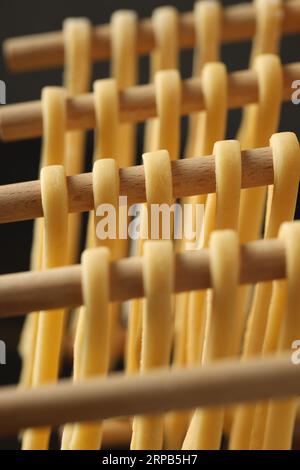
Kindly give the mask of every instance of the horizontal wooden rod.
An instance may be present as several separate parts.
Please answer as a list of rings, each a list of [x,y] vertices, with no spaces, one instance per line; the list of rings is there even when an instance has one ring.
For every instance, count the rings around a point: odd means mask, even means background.
[[[39,272],[33,271],[4,275],[0,276],[0,317],[23,315],[32,311],[60,308],[73,308],[82,305],[81,265],[73,265]],[[240,271],[239,282],[243,284],[267,281],[285,278],[285,252],[283,243],[278,239],[254,241],[240,246]],[[189,251],[175,255],[175,273],[174,288],[175,292],[198,290],[211,287],[209,260],[209,249]],[[124,301],[144,296],[143,282],[142,278],[143,262],[142,257],[131,257],[110,263],[110,301]]]
[[[90,379],[85,382],[73,384],[70,379],[61,381],[57,384],[47,385],[29,390],[12,387],[5,387],[0,390],[0,436],[15,434],[21,429],[49,425],[53,427],[69,422],[78,422],[141,414],[148,414],[200,407],[212,407],[243,402],[263,400],[271,398],[285,398],[300,395],[300,379],[299,366],[292,364],[290,354],[285,354],[278,357],[255,358],[243,363],[236,359],[218,361],[207,366],[184,369],[157,369],[142,375],[125,376],[119,372],[104,379]]]
[[[0,138],[5,141],[12,141],[37,137],[42,135],[43,131],[42,109],[41,101],[34,101],[2,106],[0,110]],[[142,122],[157,115],[156,109],[155,88],[153,84],[147,84],[128,88],[119,92],[119,100],[120,122]],[[228,74],[228,107],[232,109],[242,107],[248,104],[258,102],[258,89],[257,76],[255,70],[243,70]],[[66,130],[95,129],[96,123],[93,92],[73,97],[68,97],[66,103],[67,113]],[[202,92],[201,79],[192,79],[182,80],[181,115],[187,115],[205,109],[204,97]],[[291,99],[292,90],[292,83],[300,78],[300,61],[283,66],[283,81],[282,100],[287,101]]]
[[[216,191],[215,170],[215,156],[203,156],[171,162],[173,193],[174,198],[179,198],[196,195],[212,193]],[[43,216],[40,181],[36,180],[0,186],[0,223],[5,223],[38,218]],[[242,177],[242,188],[247,188],[272,184],[274,177],[273,168],[272,151],[270,147],[242,151],[241,157]],[[92,179],[92,172],[67,177],[68,199],[68,212],[81,212],[94,210]],[[128,206],[134,203],[141,203],[146,201],[145,180],[143,165],[119,169],[120,187],[120,195],[127,196]]]
[[[14,72],[21,72],[58,67],[64,63],[64,43],[62,31],[57,31],[11,38],[5,41],[3,47],[4,56],[9,69]],[[243,41],[249,39],[255,34],[256,24],[256,13],[252,4],[242,3],[240,4],[223,8],[221,36],[223,42],[230,42]],[[93,30],[91,56],[93,61],[108,59],[111,53],[110,40],[110,24],[96,26]],[[296,33],[300,31],[300,2],[295,0],[283,3],[282,32],[286,34]],[[137,36],[137,54],[148,54],[155,46],[155,39],[151,19],[139,20]],[[179,15],[179,43],[181,48],[191,48],[195,43],[195,28],[193,11]]]

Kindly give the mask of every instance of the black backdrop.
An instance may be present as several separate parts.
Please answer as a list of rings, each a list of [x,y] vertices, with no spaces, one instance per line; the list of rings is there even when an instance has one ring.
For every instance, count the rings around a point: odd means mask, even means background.
[[[194,0],[160,2],[153,0],[118,1],[72,0],[53,0],[49,1],[33,0],[0,0],[0,42],[9,37],[61,29],[63,18],[70,16],[87,16],[94,24],[107,23],[113,10],[126,8],[136,10],[141,18],[149,16],[154,8],[169,3],[183,11],[192,10]],[[0,184],[4,184],[35,179],[38,175],[38,167],[40,148],[40,139],[11,143],[0,143]],[[32,222],[13,223],[0,226],[0,274],[27,270],[29,266],[29,258],[31,242]],[[39,99],[42,87],[46,85],[56,85],[61,83],[62,73],[61,69],[55,70],[40,71],[14,75],[9,73],[0,54],[0,78],[7,83],[7,104],[11,103]],[[20,363],[17,353],[17,343],[23,319],[1,320],[1,339],[7,343],[7,366],[0,366],[0,384],[16,383],[18,378]],[[222,47],[222,59],[226,64],[229,71],[247,68],[250,46],[249,42],[226,45]],[[300,136],[299,107],[287,102],[283,106],[280,130],[292,130]],[[283,64],[299,60],[299,36],[290,36],[282,40],[281,55]],[[181,67],[183,79],[191,75],[192,51],[184,51],[181,56]],[[228,137],[233,138],[239,122],[240,112],[234,111],[229,113]],[[94,65],[94,78],[107,77],[110,71],[106,62]],[[140,81],[146,83],[148,75],[148,59],[141,59]],[[15,448],[17,444],[15,440],[0,441],[0,449]],[[89,169],[91,164],[90,159],[92,147],[91,132],[88,140],[87,161],[86,168]],[[141,133],[139,133],[138,155],[142,154]],[[224,5],[240,2],[222,1]],[[183,132],[185,132],[185,122],[183,118]]]

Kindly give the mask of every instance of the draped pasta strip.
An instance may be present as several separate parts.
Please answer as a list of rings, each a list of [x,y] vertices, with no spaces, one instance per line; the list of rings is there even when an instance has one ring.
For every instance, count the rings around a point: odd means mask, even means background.
[[[143,272],[144,286],[146,297],[143,310],[143,326],[141,360],[141,373],[146,373],[153,368],[165,366],[169,364],[171,348],[172,312],[173,272],[173,252],[172,241],[147,241],[144,246],[144,265]],[[163,415],[135,416],[133,423],[133,433],[131,445],[131,450],[148,450],[146,449],[158,450],[162,449],[163,441],[163,433],[164,419]]]
[[[200,155],[209,154],[213,152],[213,146],[215,142],[223,139],[226,129],[227,107],[227,79],[226,70],[223,64],[217,63],[205,65],[202,74],[202,80],[206,111],[203,118],[204,122],[204,132],[199,150]],[[187,349],[187,360],[190,365],[201,362],[201,354],[204,336],[203,336],[205,324],[205,291],[190,292],[188,299],[188,306]],[[212,194],[208,196],[208,200],[206,205],[200,242],[202,247],[207,247],[210,234],[215,225],[215,216],[216,196]],[[205,203],[206,196],[196,196],[188,199],[194,206]]]
[[[219,61],[220,57],[220,44],[221,20],[222,16],[221,4],[215,0],[203,0],[195,2],[194,11],[196,42],[195,46],[193,64],[193,77],[197,78],[201,78],[202,71],[205,64]],[[205,118],[205,112],[189,116],[188,134],[185,152],[185,157],[192,157],[200,154],[195,151],[204,136],[204,131],[201,127],[200,121],[204,126]]]
[[[284,241],[286,253],[286,264],[287,276],[286,285],[282,288],[286,290],[286,299],[282,302],[284,306],[283,318],[281,322],[281,327],[276,350],[279,352],[290,351],[293,346],[294,341],[299,339],[300,331],[300,319],[299,315],[300,307],[300,296],[299,285],[300,267],[299,263],[300,249],[300,222],[282,224],[280,231],[280,236]],[[298,397],[294,398],[279,400],[271,400],[268,407],[264,440],[263,445],[263,450],[290,450],[292,443],[293,432],[298,404]]]
[[[45,87],[42,92],[43,130],[43,137],[41,157],[41,168],[48,165],[63,164],[65,160],[65,123],[66,117],[65,102],[66,96],[64,90],[58,87]],[[21,386],[27,387],[32,384],[32,373],[34,361],[38,320],[38,315],[33,313],[26,318],[21,337],[19,347],[19,351],[22,358],[22,367],[20,381]],[[31,270],[42,270],[43,260],[43,239],[44,221],[41,219],[37,219],[34,224],[32,249],[31,258]]]
[[[86,250],[82,256],[83,282],[83,293],[85,306],[82,319],[79,323],[82,329],[80,341],[75,341],[74,356],[79,359],[79,367],[78,380],[83,380],[91,377],[100,376],[106,374],[109,362],[109,261],[109,250],[104,247]],[[101,447],[102,433],[102,423],[98,422],[90,422],[88,423],[81,423],[74,425],[71,439],[69,445],[69,450],[97,450]]]
[[[178,13],[176,9],[170,6],[164,6],[154,10],[152,17],[152,22],[155,40],[155,48],[151,54],[150,59],[150,81],[152,82],[157,72],[161,70],[173,70],[178,69],[178,59],[179,55],[178,42]],[[144,145],[144,151],[147,152],[157,150],[157,132],[158,121],[156,117],[147,121],[145,126]]]
[[[125,88],[135,85],[137,80],[137,16],[135,12],[128,10],[115,11],[111,17],[111,76],[116,79],[118,90],[122,90]],[[134,163],[135,155],[135,126],[131,124],[123,123],[118,126],[116,146],[116,154],[118,161],[120,167],[130,166]]]
[[[44,216],[44,244],[43,269],[45,269],[61,266],[67,263],[67,254],[65,248],[67,243],[68,229],[68,205],[67,190],[65,174],[63,166],[55,166],[44,167],[41,171],[41,187]],[[64,310],[59,309],[50,311],[40,312],[38,318],[36,344],[32,376],[32,386],[35,387],[39,385],[52,383],[57,380],[59,372],[60,353],[64,323]],[[22,445],[22,449],[27,450],[47,450],[51,431],[49,428],[42,428],[24,431]]]
[[[179,157],[180,127],[180,101],[181,89],[180,78],[178,72],[174,70],[165,70],[157,73],[155,80],[156,98],[157,102],[158,120],[155,131],[153,135],[157,133],[157,149],[163,148],[169,152],[169,159],[176,159]],[[128,321],[127,345],[126,360],[126,369],[129,374],[139,369],[139,349],[141,330],[141,302],[138,300],[134,300],[131,305],[131,310]],[[143,248],[143,237],[137,240],[136,247],[136,254],[141,256]],[[142,209],[141,226],[141,235],[144,231],[144,212]],[[158,181],[160,181],[164,178],[161,174]],[[144,238],[150,238],[149,235]]]
[[[237,291],[238,264],[237,259],[237,235],[228,229],[236,229],[238,221],[239,206],[241,183],[241,155],[239,143],[235,141],[224,141],[215,143],[214,150],[216,165],[216,204],[215,215],[216,221],[215,225],[217,229],[229,230],[222,232],[213,232],[210,239],[210,247],[214,256],[213,246],[214,241],[220,244],[220,261],[214,261],[220,264],[219,270],[222,275],[218,281],[224,283],[224,294],[220,293],[221,298],[218,309],[215,314],[212,307],[211,292],[208,293],[206,303],[207,315],[202,363],[206,363],[209,360],[215,359],[229,355],[232,334],[236,327],[237,310],[234,299],[227,311],[225,300],[228,294],[227,302],[235,298]],[[208,410],[197,410],[194,414],[183,445],[183,449],[219,449],[221,440],[223,421],[223,410],[212,411]],[[230,256],[233,256],[233,276],[235,287],[235,294],[232,293],[232,278],[225,281],[225,273],[229,268]],[[222,324],[219,335],[223,331],[223,338],[214,336],[214,331],[219,328],[218,321]],[[230,254],[223,255],[227,242]],[[216,358],[214,352],[210,355],[209,350],[218,352]],[[212,262],[213,269],[218,269],[214,266],[213,257]],[[224,300],[225,306],[221,305]],[[217,292],[212,294],[218,296]],[[215,275],[220,276],[219,272]]]
[[[92,32],[92,26],[90,22],[87,18],[69,18],[63,22],[63,28],[65,51],[65,64],[63,82],[68,95],[75,96],[89,91],[92,72],[91,50]],[[67,175],[75,175],[81,173],[84,169],[84,162],[86,133],[81,131],[72,131],[66,133],[66,143],[65,166]],[[76,262],[78,255],[81,224],[81,218],[80,214],[70,214],[69,219],[68,257],[70,263]]]
[[[281,133],[272,135],[270,142],[273,152],[274,178],[274,185],[270,207],[270,216],[266,228],[264,238],[273,238],[277,236],[280,225],[285,221],[291,220],[294,215],[298,188],[299,174],[300,170],[299,147],[297,139],[295,135],[291,133]],[[256,286],[253,302],[248,321],[246,333],[243,348],[242,358],[245,359],[261,353],[262,351],[268,318],[268,313],[272,292],[272,283],[263,283]],[[234,418],[233,428],[231,434],[230,445],[233,449],[238,448],[246,449],[250,447],[251,431],[253,435],[252,445],[258,446],[263,438],[263,434],[264,420],[262,416],[263,410],[257,410],[257,419],[263,421],[254,425],[255,405],[240,405],[237,409]],[[253,426],[258,429],[252,431]]]

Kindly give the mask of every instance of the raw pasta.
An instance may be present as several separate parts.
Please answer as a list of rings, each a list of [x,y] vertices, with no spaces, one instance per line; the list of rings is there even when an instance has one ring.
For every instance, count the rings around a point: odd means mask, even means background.
[[[144,209],[143,213],[144,221],[142,218],[143,228],[144,231],[147,226],[148,236],[151,232],[151,230],[155,228],[151,222],[151,213],[152,207],[156,204],[165,204],[170,205],[172,202],[172,180],[169,153],[165,150],[161,150],[156,152],[147,153],[143,155],[144,168],[145,174],[145,180],[147,203],[147,213]],[[137,361],[136,355],[131,359],[130,354],[134,354],[139,346],[138,344],[141,340],[141,336],[139,333],[144,328],[144,319],[142,319],[141,311],[143,308],[143,304],[138,304],[139,309],[133,310],[131,312],[130,323],[132,334],[132,338],[129,337],[129,344],[128,359]],[[136,440],[137,433],[133,432],[131,447],[134,449],[138,449],[138,443]],[[158,238],[160,238],[162,234],[159,229]],[[154,223],[158,223],[158,221],[154,219]]]
[[[220,141],[215,144],[213,152],[215,156],[216,168],[216,186],[215,227],[218,229],[236,229],[238,221],[239,206],[241,183],[241,154],[239,142],[235,141]],[[220,441],[222,433],[223,417],[223,410],[215,411],[197,410],[194,414],[185,439],[183,449],[218,449],[220,445]],[[235,307],[232,307],[231,313],[232,317],[228,320],[225,307],[225,313],[221,311],[222,302],[219,304],[220,312],[212,313],[211,306],[210,291],[206,303],[207,312],[206,329],[204,348],[202,361],[205,363],[208,359],[215,359],[214,353],[211,358],[207,352],[207,347],[213,351],[220,347],[218,357],[222,357],[222,347],[213,343],[218,339],[213,336],[214,328],[218,328],[218,317],[224,314],[227,320],[222,320],[222,326],[225,330],[222,344],[224,348],[224,358],[229,352],[231,341],[231,336],[236,327],[236,318],[237,312]],[[221,237],[221,232],[219,232],[220,236],[219,242],[222,250],[225,250],[226,243]],[[220,267],[220,272],[224,273],[228,267],[225,263],[224,268]],[[215,231],[211,236],[211,245],[216,238]],[[229,246],[231,238],[236,236],[233,232],[229,232]],[[233,256],[233,270],[238,269],[235,263],[235,259]],[[230,339],[226,336],[227,326],[229,327],[229,331]],[[227,295],[232,296],[232,290],[229,289]],[[204,335],[204,326],[202,326],[202,335]],[[218,261],[221,267],[223,261]],[[224,285],[226,286],[226,282],[223,278]]]
[[[272,238],[277,236],[279,228],[282,223],[293,219],[296,205],[300,167],[300,154],[298,142],[296,135],[292,133],[280,133],[272,135],[270,142],[273,152],[274,180],[274,186],[269,194],[270,201],[269,205],[270,209],[270,213],[265,232],[265,238]],[[263,283],[257,287],[257,294],[263,295],[263,309],[269,310],[266,331],[263,342],[263,354],[274,352],[279,332],[278,327],[279,327],[283,301],[282,296],[281,282],[273,283],[273,293],[271,292],[270,284]],[[263,445],[264,433],[267,408],[265,403],[257,406],[254,418],[251,435],[250,448],[261,449]],[[256,324],[261,321],[265,323],[265,312],[260,305],[253,314],[253,335],[259,333],[255,327],[254,313],[257,317]],[[270,303],[272,293],[272,302]]]
[[[65,160],[65,130],[66,112],[65,107],[66,95],[63,89],[58,87],[47,87],[43,89],[41,99],[42,103],[43,121],[43,137],[41,157],[41,168],[48,165],[63,164]],[[35,312],[27,316],[23,330],[19,346],[19,351],[22,358],[22,367],[20,381],[21,386],[28,387],[32,384],[32,371],[34,360],[38,320],[38,316]],[[34,224],[33,243],[31,257],[31,270],[42,270],[43,256],[43,231],[44,223],[43,219],[37,219]]]
[[[144,287],[146,298],[144,304],[143,317],[142,349],[141,354],[141,373],[146,373],[153,368],[166,366],[169,364],[171,348],[172,320],[172,299],[174,270],[173,263],[173,252],[172,241],[149,241],[144,244],[144,267],[143,271]],[[133,423],[133,434],[132,438],[131,449],[138,450],[162,450],[163,440],[164,415],[135,416]]]
[[[178,12],[174,7],[168,6],[164,6],[154,10],[152,17],[152,22],[155,40],[155,48],[150,57],[150,65],[151,69],[150,74],[150,81],[153,81],[157,72],[161,70],[174,70],[178,69],[178,59],[179,55],[178,42]],[[157,130],[158,122],[157,117],[146,122],[144,140],[144,151],[147,152],[156,150],[163,147],[157,147]]]
[[[105,247],[115,254],[115,246],[118,242],[118,231],[114,234],[110,233],[108,238],[102,240],[99,236],[104,236],[105,226],[109,231],[111,223],[118,227],[119,220],[116,214],[118,215],[119,179],[118,168],[115,159],[101,159],[94,162],[93,173],[93,180],[94,212],[89,219],[93,222],[93,245]],[[86,333],[86,310],[83,306],[79,311],[76,329],[74,356],[74,367],[73,375],[74,381],[80,380],[82,376],[82,351],[84,348],[84,340]],[[109,337],[108,343],[110,347],[115,334],[116,322],[116,317],[115,304],[109,305],[109,327],[106,332]],[[75,430],[71,424],[65,426],[62,438],[62,450],[68,450],[72,444]],[[116,218],[102,225],[101,230],[97,228],[97,224],[101,222],[107,209],[113,218],[116,215]],[[97,214],[97,209],[102,207],[105,209],[103,214]],[[97,350],[94,354],[94,361],[97,356]],[[102,216],[99,222],[97,217],[101,215]],[[114,259],[114,255],[110,258]],[[81,438],[80,440],[75,442],[81,442]],[[91,429],[94,429],[92,425]]]
[[[286,223],[281,227],[280,236],[284,241],[286,253],[286,270],[287,274],[286,287],[286,299],[284,302],[284,313],[278,342],[277,351],[282,352],[290,351],[294,341],[299,339],[300,335],[300,318],[299,314],[300,308],[300,296],[299,285],[300,267],[299,263],[300,251],[300,222]],[[268,408],[263,450],[290,450],[292,443],[293,432],[298,404],[298,397],[280,400],[271,400]]]
[[[235,325],[237,292],[239,269],[239,248],[237,235],[234,231],[228,230],[213,232],[210,239],[210,266],[212,279],[213,291],[211,302],[208,307],[208,320],[207,337],[204,348],[203,359],[203,364],[228,356],[230,353],[231,332]],[[214,450],[219,449],[221,442],[224,411],[221,407],[212,409],[201,409],[196,411],[191,422],[188,433],[183,444],[183,449]]]
[[[69,18],[63,22],[63,28],[65,51],[65,64],[63,82],[68,95],[72,96],[88,92],[90,84],[92,69],[91,52],[92,30],[92,26],[90,22],[87,18]],[[66,142],[65,165],[67,175],[75,175],[81,173],[84,169],[85,143],[86,133],[81,131],[72,131],[66,133]],[[69,221],[68,258],[70,263],[76,263],[78,256],[81,222],[81,214],[69,214]]]
[[[43,269],[61,266],[67,263],[67,253],[65,249],[67,243],[68,229],[68,200],[66,180],[63,166],[51,166],[41,169],[41,188],[44,217],[44,244]],[[35,387],[39,385],[52,383],[56,381],[58,376],[61,344],[64,324],[64,310],[59,309],[50,311],[40,312],[38,317],[37,334],[32,377],[32,386]],[[41,429],[28,430],[24,432],[22,444],[22,449],[27,450],[47,450],[51,430],[48,428],[39,428]]]
[[[173,154],[167,158],[177,159],[179,155],[180,129],[180,100],[181,86],[179,74],[176,70],[159,71],[155,79],[155,85],[157,101],[158,121],[155,131],[153,135],[157,132],[157,148],[162,148]],[[131,307],[131,312],[129,316],[127,341],[126,364],[126,369],[129,374],[138,370],[139,364],[141,325],[141,308],[139,300],[133,300]],[[138,255],[142,255],[143,243],[143,239],[138,239],[137,244],[136,251]],[[141,233],[144,233],[143,222],[144,218],[142,210]],[[163,172],[161,172],[158,182],[164,179]],[[159,142],[161,138],[164,142]],[[159,203],[154,201],[153,203]]]
[[[75,341],[74,356],[80,358],[80,368],[78,376],[78,380],[83,380],[92,377],[103,375],[107,373],[109,361],[109,254],[109,250],[104,247],[86,250],[82,256],[82,265],[83,279],[82,277],[84,303],[85,307],[81,327],[82,327],[81,338],[79,342]],[[79,423],[74,426],[69,447],[70,450],[97,450],[101,447],[102,433],[102,422],[90,422],[88,423]]]
[[[222,10],[220,3],[215,0],[204,0],[195,2],[194,11],[196,42],[194,53],[193,68],[193,77],[197,78],[201,78],[202,71],[205,64],[219,61],[221,41],[220,41]],[[185,153],[185,157],[192,157],[197,155],[196,150],[197,142],[203,140],[203,133],[201,129],[199,121],[205,119],[205,112],[189,116],[188,135]]]
[[[197,143],[201,144],[196,155],[212,154],[214,143],[223,139],[226,130],[227,108],[227,78],[226,69],[223,64],[219,63],[205,65],[202,74],[202,86],[205,102],[204,131],[202,138]],[[187,339],[186,347],[187,349],[187,360],[189,364],[199,363],[201,357],[202,343],[205,323],[204,306],[205,292],[201,291],[199,292],[190,292],[188,300],[188,316]],[[215,211],[215,195],[210,195],[209,202],[205,210],[205,217],[201,243],[201,247],[207,247],[208,242],[211,231],[214,227]],[[206,198],[198,195],[197,197],[189,198],[189,202],[195,204],[204,204]]]
[[[128,10],[120,10],[112,14],[111,21],[111,76],[116,79],[118,90],[122,90],[125,88],[135,85],[137,80],[137,16],[135,12]],[[135,125],[124,123],[119,125],[116,144],[116,155],[118,159],[118,163],[120,167],[130,166],[134,163],[135,153]]]
[[[291,133],[279,133],[272,136],[270,140],[270,144],[273,150],[274,180],[274,188],[272,192],[272,198],[270,206],[270,216],[266,228],[264,237],[267,239],[276,237],[281,223],[292,219],[294,214],[298,189],[299,173],[300,172],[299,147],[297,139],[295,135]],[[272,283],[263,283],[256,286],[254,298],[247,326],[243,349],[243,359],[262,353],[264,337],[268,318],[268,310],[272,293]],[[237,407],[234,419],[230,440],[230,447],[233,449],[248,449],[250,445],[251,434],[252,430],[255,410],[255,405],[241,405]],[[253,435],[253,445],[257,446],[263,437],[262,432],[257,430]],[[257,423],[256,426],[260,427],[262,424]]]

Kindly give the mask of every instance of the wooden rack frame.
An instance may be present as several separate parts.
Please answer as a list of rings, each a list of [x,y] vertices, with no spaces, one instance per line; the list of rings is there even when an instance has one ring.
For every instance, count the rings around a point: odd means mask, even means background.
[[[5,141],[34,138],[43,135],[42,108],[40,100],[3,106],[0,110],[0,138]],[[120,122],[142,122],[157,115],[156,107],[155,88],[153,84],[130,87],[119,93]],[[232,109],[242,107],[248,104],[257,102],[259,92],[256,72],[252,69],[228,73],[228,107]],[[72,97],[68,97],[66,102],[67,114],[66,130],[87,129],[95,128],[96,122],[93,93]],[[188,79],[182,81],[181,108],[181,114],[186,115],[206,109],[200,79]],[[283,80],[282,101],[289,101],[293,92],[292,83],[300,77],[300,62],[283,65]]]
[[[81,265],[74,265],[39,271],[33,271],[4,275],[0,276],[0,317],[24,315],[28,312],[59,308],[71,308],[80,306],[83,302],[81,279]],[[240,250],[240,272],[239,283],[246,284],[267,281],[284,278],[286,273],[285,256],[285,251],[283,242],[277,239],[271,240],[260,240],[241,245]],[[209,259],[209,249],[196,250],[175,254],[175,273],[174,288],[175,292],[182,292],[203,289],[211,287]],[[144,296],[143,281],[143,257],[129,257],[110,263],[110,301],[124,301]]]
[[[290,355],[286,354],[278,357],[257,358],[241,363],[238,359],[218,361],[208,366],[173,370],[155,370],[142,375],[125,376],[121,374],[114,374],[104,379],[91,379],[82,383],[74,383],[70,380],[61,381],[57,384],[49,385],[29,390],[12,387],[5,387],[0,389],[0,436],[14,434],[21,429],[40,426],[56,426],[69,422],[86,421],[148,413],[167,412],[175,409],[180,410],[197,407],[227,405],[248,401],[259,401],[271,398],[282,398],[300,395],[300,381],[299,366],[292,364]]]
[[[61,66],[64,60],[64,44],[62,31],[58,31],[6,39],[3,49],[7,65],[12,72],[19,72],[51,68]],[[242,4],[230,6],[223,8],[221,38],[223,42],[245,41],[255,34],[256,14],[253,4]],[[110,24],[95,26],[93,32],[91,54],[92,60],[101,60],[110,58]],[[282,32],[288,34],[300,32],[300,2],[296,0],[290,0],[283,4]],[[137,48],[137,54],[148,54],[155,46],[155,41],[151,19],[140,20],[138,27]],[[179,24],[179,43],[181,48],[189,48],[195,44],[195,29],[193,12],[189,12],[180,15]]]
[[[213,156],[196,157],[171,162],[173,197],[178,198],[195,195],[212,193],[216,191],[215,160]],[[28,220],[43,216],[40,180],[4,185],[0,186],[0,223]],[[270,147],[241,151],[241,176],[242,188],[247,188],[272,184],[274,180],[272,151]],[[68,212],[80,212],[94,210],[92,179],[92,172],[67,177],[68,199]],[[120,187],[120,195],[127,196],[129,204],[146,202],[145,178],[143,165],[119,169]]]

